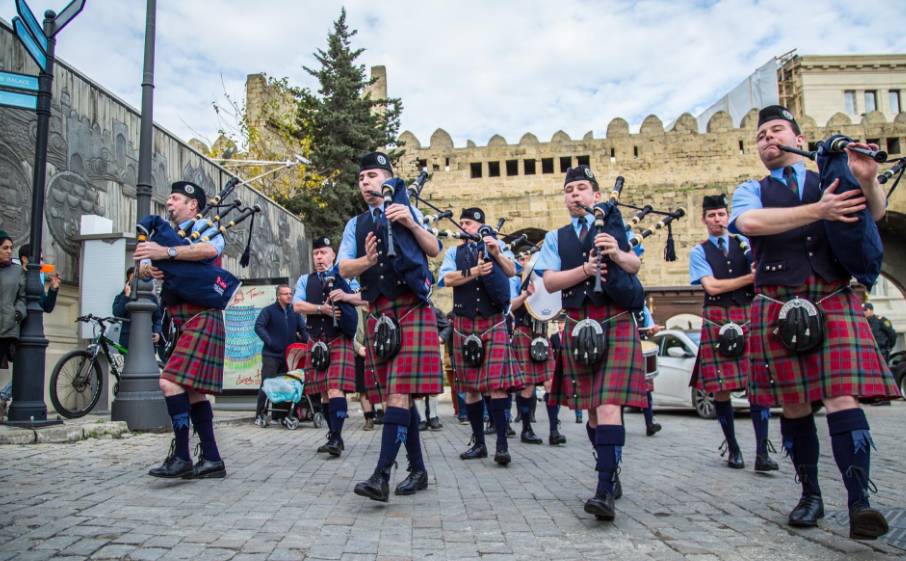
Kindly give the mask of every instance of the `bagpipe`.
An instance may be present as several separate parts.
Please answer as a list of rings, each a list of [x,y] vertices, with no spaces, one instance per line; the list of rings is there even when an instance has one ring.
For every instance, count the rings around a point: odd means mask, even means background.
[[[354,306],[346,302],[340,302],[335,304],[331,302],[331,305],[339,308],[341,312],[339,319],[335,314],[333,317],[333,327],[341,332],[349,338],[354,338],[357,330],[358,315]],[[329,300],[328,296],[331,291],[335,289],[339,289],[347,293],[354,293],[347,281],[340,276],[338,266],[335,264],[331,269],[325,272],[324,281],[325,302]]]
[[[166,260],[152,260],[152,265],[164,272],[164,288],[181,299],[208,308],[225,309],[241,283],[233,274],[214,264],[214,259],[199,261]],[[224,206],[220,202],[230,191],[226,186],[220,196],[214,197],[202,212],[183,230],[178,230],[163,218],[156,215],[145,216],[136,226],[138,243],[151,241],[167,247],[210,241],[217,236],[223,236],[231,228],[262,210],[259,205],[241,208],[238,215],[226,223],[222,223],[228,211],[216,216],[216,220],[206,218],[211,212],[223,208],[240,209],[241,205],[234,202]],[[250,224],[250,235],[240,263],[243,267],[247,266],[250,249],[252,227]],[[200,220],[204,220],[205,229],[192,229]]]
[[[831,250],[843,268],[859,282],[869,289],[875,284],[880,273],[883,259],[883,247],[878,228],[868,206],[856,214],[860,219],[852,223],[824,220],[824,227]],[[887,153],[883,151],[851,146],[852,139],[842,135],[834,135],[819,143],[817,151],[812,152],[786,146],[778,146],[781,150],[802,155],[816,161],[819,171],[819,187],[823,192],[835,179],[840,181],[835,193],[840,194],[854,190],[862,190],[849,168],[846,149],[862,154],[880,163],[887,161]]]
[[[378,223],[381,228],[385,230],[385,235],[379,244],[380,248],[391,261],[394,271],[406,283],[407,287],[423,301],[428,301],[429,287],[433,282],[433,277],[428,266],[427,258],[411,231],[400,224],[392,223],[386,219],[386,209],[393,204],[401,204],[407,207],[415,220],[416,216],[412,209],[409,198],[409,190],[402,179],[393,177],[382,184],[380,193],[371,193],[382,198],[384,202],[384,211],[380,216]],[[428,174],[424,173],[420,177],[426,178]],[[425,179],[421,179],[422,185]]]

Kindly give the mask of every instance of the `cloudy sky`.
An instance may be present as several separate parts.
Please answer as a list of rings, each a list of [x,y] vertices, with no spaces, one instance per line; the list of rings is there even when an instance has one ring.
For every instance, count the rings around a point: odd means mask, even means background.
[[[385,1],[309,2],[296,0],[162,0],[158,1],[155,121],[184,138],[198,137],[211,143],[220,127],[233,128],[236,120],[216,115],[211,103],[226,104],[226,94],[242,102],[246,74],[263,72],[298,85],[314,85],[301,66],[315,64],[312,52],[326,45],[326,34],[344,4],[350,25],[359,30],[353,45],[367,49],[360,59],[366,65],[386,64],[390,95],[403,99],[402,130],[411,130],[425,144],[436,127],[447,129],[459,147],[469,138],[482,145],[497,132],[513,144],[527,131],[545,140],[560,128],[576,139],[589,130],[601,137],[609,120],[620,115],[636,130],[646,114],[656,113],[666,125],[686,110],[696,115],[772,57],[796,48],[800,54],[878,53],[906,52],[905,21],[893,6],[882,15],[878,3],[814,0],[799,2],[787,0],[667,1],[527,0]],[[58,55],[133,105],[139,106],[145,12],[144,0],[87,0],[85,11],[58,36]],[[67,0],[28,0],[35,13],[62,8]],[[0,16],[8,21],[15,15],[14,0],[0,0]]]

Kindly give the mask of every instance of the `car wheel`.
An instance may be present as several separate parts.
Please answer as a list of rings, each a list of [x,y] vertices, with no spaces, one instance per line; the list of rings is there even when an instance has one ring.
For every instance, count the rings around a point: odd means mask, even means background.
[[[699,417],[706,419],[712,419],[716,418],[716,410],[714,404],[714,398],[713,394],[702,391],[696,388],[692,388],[691,392],[692,403]]]
[[[898,383],[901,397],[906,397],[906,369],[901,369],[901,372],[899,372],[899,376]]]

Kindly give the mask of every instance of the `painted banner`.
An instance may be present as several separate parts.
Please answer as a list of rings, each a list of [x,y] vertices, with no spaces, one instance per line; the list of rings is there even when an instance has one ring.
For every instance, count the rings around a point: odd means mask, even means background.
[[[263,343],[254,332],[255,322],[262,309],[275,302],[275,290],[280,281],[264,284],[258,284],[244,279],[243,284],[236,292],[231,303],[224,312],[226,334],[223,387],[224,391],[247,390],[257,391],[260,385],[261,355]]]

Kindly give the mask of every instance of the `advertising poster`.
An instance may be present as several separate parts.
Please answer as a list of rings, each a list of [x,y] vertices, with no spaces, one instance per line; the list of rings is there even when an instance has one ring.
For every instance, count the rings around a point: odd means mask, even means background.
[[[224,317],[226,333],[223,389],[225,394],[243,394],[257,392],[260,383],[261,355],[263,343],[254,332],[255,321],[263,308],[275,302],[275,292],[277,284],[286,283],[286,279],[261,279],[259,280],[242,280],[243,284],[237,291],[231,303],[224,312]]]

